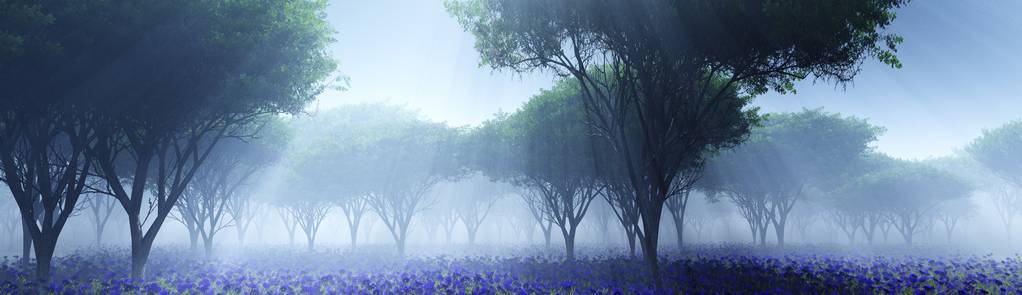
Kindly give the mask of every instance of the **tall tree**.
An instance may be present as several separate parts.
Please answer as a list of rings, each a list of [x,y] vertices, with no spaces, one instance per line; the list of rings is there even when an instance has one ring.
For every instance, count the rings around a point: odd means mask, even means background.
[[[558,227],[565,242],[566,256],[569,261],[574,260],[574,243],[578,227],[594,199],[604,192],[605,186],[596,173],[593,139],[586,125],[578,88],[569,80],[559,82],[552,90],[545,90],[532,98],[509,118],[514,130],[512,137],[515,143],[514,151],[520,163],[514,164],[518,174],[514,180],[518,185],[527,187],[535,192],[526,200],[541,212],[545,219]]]
[[[85,30],[95,27],[102,33],[80,58],[96,62],[109,62],[109,66],[100,67],[79,90],[93,105],[96,143],[88,148],[97,172],[110,186],[108,193],[116,198],[127,214],[131,239],[132,277],[141,277],[152,246],[167,217],[202,165],[223,138],[252,136],[248,127],[253,121],[267,114],[299,112],[327,86],[323,81],[336,68],[326,49],[333,33],[324,17],[325,1],[286,1],[252,0],[227,2],[200,2],[174,1],[122,3],[104,14],[104,21],[86,24]],[[155,207],[152,215],[143,214],[142,205],[150,201]]]
[[[936,219],[942,223],[944,227],[948,244],[952,244],[954,231],[959,227],[960,223],[975,216],[977,209],[971,198],[959,198],[943,202],[939,204],[935,211]]]
[[[287,140],[282,124],[269,116],[251,125],[253,137],[244,140],[233,138],[224,139],[208,154],[204,164],[195,171],[194,180],[190,182],[178,202],[176,209],[177,215],[171,217],[186,225],[190,232],[193,249],[197,238],[201,238],[207,255],[212,253],[215,237],[221,230],[234,226],[241,238],[251,221],[251,217],[244,214],[251,209],[251,193],[255,180],[263,169],[275,162],[283,148],[283,141]]]
[[[973,140],[965,150],[976,162],[992,174],[1006,181],[1002,184],[992,184],[988,179],[979,179],[976,183],[982,183],[984,187],[991,187],[996,188],[991,193],[998,216],[1005,228],[1009,245],[1012,239],[1013,225],[1017,216],[1022,212],[1022,194],[1019,189],[1022,185],[1022,156],[1018,153],[1022,151],[1022,120],[1016,120],[1005,124],[997,128],[983,131],[981,136]]]
[[[258,181],[263,178],[268,167],[278,162],[282,157],[292,136],[292,131],[283,119],[277,118],[267,118],[264,122],[253,127],[257,129],[255,137],[247,140],[245,145],[240,148],[234,156],[238,164],[226,167],[233,167],[233,169],[221,169],[221,173],[233,174],[226,179],[232,182],[230,192],[226,197],[226,209],[236,230],[239,246],[244,245],[246,234],[265,203],[259,201],[253,193],[256,189]]]
[[[766,227],[773,226],[778,245],[784,246],[788,217],[808,188],[832,192],[844,179],[857,172],[853,168],[872,151],[870,144],[875,141],[883,129],[872,125],[864,120],[815,109],[792,113],[769,114],[761,126],[754,129],[749,140],[731,151],[722,153],[713,159],[711,178],[706,180],[708,189],[727,191],[731,198],[743,211],[743,215],[755,219],[748,222],[757,224],[760,244],[765,244]]]
[[[899,0],[840,2],[792,1],[630,0],[593,1],[577,0],[468,0],[448,3],[448,9],[468,31],[476,36],[476,46],[486,65],[523,72],[543,68],[578,79],[582,89],[585,109],[591,128],[612,145],[617,159],[626,163],[627,175],[640,211],[642,248],[656,287],[661,285],[656,248],[663,204],[678,188],[672,187],[674,178],[688,166],[697,165],[707,152],[731,146],[741,141],[754,120],[755,114],[743,110],[748,101],[742,97],[771,89],[781,92],[792,90],[795,81],[810,77],[843,82],[852,80],[864,58],[873,57],[893,66],[900,66],[892,51],[901,38],[884,32],[894,19],[893,10],[907,1]]]
[[[19,210],[23,235],[23,260],[27,263],[30,250],[34,250],[36,257],[36,277],[46,282],[49,278],[52,256],[61,232],[78,203],[86,186],[90,164],[86,154],[87,147],[94,139],[94,133],[78,121],[88,114],[73,92],[82,84],[73,77],[88,77],[96,69],[65,65],[74,62],[81,53],[82,39],[95,36],[96,32],[80,29],[81,23],[97,19],[95,13],[103,4],[66,5],[63,0],[41,3],[37,1],[6,1],[0,11],[0,92],[0,148],[0,179],[6,184]]]
[[[307,249],[311,252],[315,250],[315,242],[323,221],[326,217],[332,207],[331,202],[325,199],[319,198],[304,198],[288,201],[283,207],[289,220],[285,222],[291,236],[291,242],[293,245],[294,228],[296,227],[302,230],[306,237]]]
[[[416,113],[400,107],[380,104],[363,104],[343,107],[323,113],[297,123],[305,135],[295,139],[293,146],[293,170],[296,176],[295,182],[317,198],[327,200],[343,209],[352,237],[352,245],[356,244],[358,229],[364,214],[370,210],[376,212],[392,234],[400,252],[404,253],[404,247],[413,217],[433,203],[433,196],[429,193],[434,184],[463,173],[456,147],[459,142],[460,131],[444,124],[425,121]]]
[[[453,202],[452,206],[457,217],[464,227],[468,236],[468,242],[470,246],[475,244],[478,231],[486,219],[490,214],[495,204],[510,190],[505,184],[492,181],[486,177],[479,175],[472,175],[462,180],[444,194],[452,194],[455,196],[445,195],[445,197],[452,197]]]
[[[435,203],[434,195],[430,193],[434,185],[441,181],[463,175],[463,169],[456,160],[455,147],[460,131],[448,127],[444,124],[415,120],[398,126],[393,133],[370,145],[367,156],[377,165],[365,172],[375,180],[371,181],[375,186],[367,198],[368,204],[391,233],[400,255],[404,256],[413,217]]]

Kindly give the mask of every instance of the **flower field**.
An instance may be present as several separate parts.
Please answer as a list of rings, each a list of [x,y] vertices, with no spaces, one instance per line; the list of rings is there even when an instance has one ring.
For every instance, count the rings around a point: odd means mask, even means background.
[[[737,246],[706,246],[689,249],[685,253],[664,257],[665,290],[654,292],[648,285],[641,260],[586,249],[590,254],[571,264],[556,257],[517,249],[515,253],[536,253],[524,256],[422,257],[401,260],[371,251],[306,253],[287,250],[258,250],[223,258],[207,259],[180,250],[162,249],[153,252],[145,281],[128,279],[129,262],[124,250],[117,249],[79,253],[55,259],[54,280],[42,286],[31,280],[31,271],[20,266],[16,257],[6,257],[0,263],[0,294],[47,292],[61,294],[452,294],[630,294],[679,293],[860,294],[1022,294],[1022,260],[1016,257],[936,255],[914,256],[902,253],[874,254],[852,253],[822,249],[759,250]]]

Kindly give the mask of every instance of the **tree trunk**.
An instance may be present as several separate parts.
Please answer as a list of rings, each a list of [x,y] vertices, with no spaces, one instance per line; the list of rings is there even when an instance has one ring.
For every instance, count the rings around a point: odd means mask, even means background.
[[[561,229],[565,247],[566,253],[566,260],[569,262],[575,262],[575,246],[574,248],[575,241],[575,237],[576,233],[575,228],[567,229]]]
[[[212,234],[207,238],[203,237],[204,247],[204,252],[207,257],[211,257],[213,253],[213,239]]]
[[[752,238],[752,245],[757,245],[759,236],[758,231],[758,226],[751,222],[749,222],[749,226]]]
[[[356,249],[358,233],[358,226],[356,225],[349,228],[350,236],[351,249],[354,250]]]
[[[96,241],[96,246],[99,247],[101,246],[102,238],[104,230],[104,226],[98,226],[97,225],[95,239],[96,237],[95,243]]]
[[[777,242],[778,247],[783,247],[785,243],[785,229],[783,224],[780,226],[775,226],[775,231]]]
[[[354,219],[348,224],[349,226],[349,232],[351,241],[351,249],[355,251],[357,244],[358,230],[360,225],[361,219],[360,217]]]
[[[28,225],[23,222],[23,230],[22,257],[22,265],[25,266],[29,265],[31,257],[32,247],[33,242],[29,230]]]
[[[544,228],[542,228],[545,240],[545,248],[549,249],[550,247],[551,249],[551,243],[552,225],[547,224],[549,225],[548,226]]]
[[[199,234],[197,230],[191,229],[189,229],[190,249],[193,253],[197,253],[198,251]]]
[[[406,240],[406,236],[402,235],[401,237],[396,240],[398,252],[400,257],[403,258],[405,257],[406,243],[405,245]]]
[[[674,213],[672,210],[672,215],[674,222],[676,230],[677,238],[677,248],[682,249],[684,245],[684,212],[680,212],[680,214]]]
[[[474,226],[475,227],[469,225],[465,223],[466,230],[468,237],[468,245],[471,246],[475,244],[476,235],[478,231],[479,227],[478,225]]]
[[[307,241],[308,251],[313,252],[314,252],[314,247],[315,239],[314,234],[308,233],[306,235],[307,237]]]
[[[782,248],[785,244],[785,239],[787,219],[787,213],[783,212],[776,218],[776,222],[773,222],[777,242],[777,246]]]
[[[627,230],[626,228],[625,232],[626,232],[627,241],[629,248],[630,257],[635,257],[636,255],[636,247],[635,243],[637,239],[636,234],[634,230]]]
[[[759,243],[760,247],[766,247],[766,242],[765,240],[767,235],[768,227],[764,225],[765,226],[760,226],[758,230],[759,232]]]
[[[138,219],[137,214],[129,214],[129,222],[131,241],[132,263],[131,278],[142,279],[144,275],[145,268],[152,244],[152,240],[145,239]]]
[[[238,247],[240,248],[244,246],[244,242],[247,230],[247,226],[243,229],[240,227],[237,228]]]
[[[42,237],[42,243],[36,243],[34,248],[36,257],[36,276],[39,281],[48,283],[50,280],[51,265],[57,238],[55,237],[52,238]]]
[[[649,269],[655,290],[663,290],[662,285],[662,278],[660,273],[659,262],[657,254],[658,239],[661,208],[657,208],[654,212],[648,216],[643,216],[643,234],[641,241],[642,253]]]
[[[140,279],[144,277],[145,268],[151,248],[152,243],[141,240],[143,239],[132,237],[132,263],[131,278]]]

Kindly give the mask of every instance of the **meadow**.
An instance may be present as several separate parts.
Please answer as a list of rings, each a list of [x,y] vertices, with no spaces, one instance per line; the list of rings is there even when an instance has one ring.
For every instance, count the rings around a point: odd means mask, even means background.
[[[21,267],[16,257],[5,257],[0,266],[0,293],[107,294],[657,294],[1008,294],[1022,292],[1022,260],[1018,257],[998,257],[955,254],[951,251],[916,248],[883,249],[866,253],[834,247],[794,247],[786,249],[761,249],[731,244],[692,246],[683,253],[674,252],[662,257],[666,289],[656,292],[649,287],[644,264],[639,260],[609,250],[583,247],[578,261],[570,262],[540,248],[505,248],[507,255],[431,256],[400,258],[391,251],[377,250],[307,252],[267,248],[208,258],[175,248],[155,249],[144,280],[129,279],[129,258],[122,249],[85,250],[55,259],[55,273],[51,283],[42,287],[33,281],[31,270]]]

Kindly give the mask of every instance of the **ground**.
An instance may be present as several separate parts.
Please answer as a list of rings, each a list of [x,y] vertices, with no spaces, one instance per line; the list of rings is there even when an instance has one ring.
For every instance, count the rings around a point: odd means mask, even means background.
[[[886,294],[951,294],[1022,293],[1022,259],[1017,257],[971,256],[929,249],[903,248],[856,252],[834,247],[791,247],[784,249],[764,249],[735,245],[692,246],[681,252],[669,252],[663,258],[665,289],[655,293],[650,288],[644,265],[641,261],[610,250],[582,247],[582,259],[573,263],[564,262],[557,254],[537,248],[506,248],[496,251],[510,254],[455,257],[441,255],[399,259],[381,246],[355,251],[324,251],[313,253],[283,249],[253,249],[206,259],[183,249],[166,248],[154,250],[144,281],[127,278],[129,264],[126,249],[85,250],[56,259],[53,282],[40,284],[31,279],[32,270],[21,267],[15,257],[5,257],[0,264],[0,294],[29,293],[42,287],[47,293],[90,294],[356,294],[619,294],[679,293]]]

